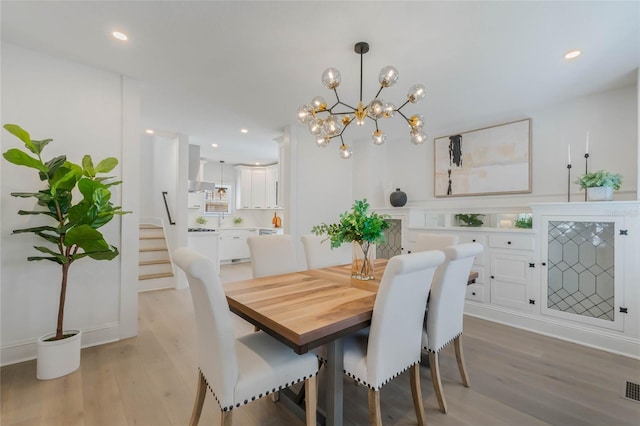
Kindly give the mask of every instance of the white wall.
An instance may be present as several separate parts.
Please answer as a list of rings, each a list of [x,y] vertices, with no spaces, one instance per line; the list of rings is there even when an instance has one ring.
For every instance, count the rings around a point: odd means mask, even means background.
[[[383,195],[382,200],[388,207],[388,192],[398,187],[407,193],[409,206],[446,208],[468,206],[526,206],[529,202],[566,201],[567,164],[567,144],[571,144],[573,158],[572,181],[584,172],[585,132],[590,131],[590,170],[605,169],[623,174],[623,184],[621,190],[616,192],[615,199],[626,200],[637,198],[638,178],[638,87],[634,85],[528,111],[518,111],[508,116],[496,117],[490,121],[464,124],[457,128],[442,128],[426,119],[430,136],[428,141],[420,147],[412,146],[405,135],[389,139],[384,146],[368,148],[381,150],[384,154],[371,156],[372,161],[360,162],[354,157],[355,175],[367,178],[355,180],[354,193],[359,194],[376,191],[367,198]],[[500,196],[460,197],[445,199],[433,197],[433,138],[449,134],[512,121],[523,118],[532,118],[532,138],[533,190],[531,194]],[[583,200],[583,194],[576,184],[572,184],[572,201]],[[358,146],[359,154],[363,152],[368,143]]]
[[[79,328],[83,330],[83,345],[87,346],[134,335],[137,329],[137,293],[127,290],[137,284],[137,270],[130,265],[137,264],[137,237],[138,197],[130,195],[138,189],[137,171],[139,158],[138,135],[135,129],[139,129],[139,90],[135,82],[122,76],[69,62],[3,43],[2,48],[2,123],[16,123],[29,131],[34,139],[54,138],[44,151],[45,159],[66,153],[71,161],[80,162],[84,154],[90,154],[97,161],[109,156],[117,157],[121,162],[113,172],[115,176],[128,178],[123,185],[113,188],[113,202],[135,212],[125,219],[116,218],[102,229],[108,242],[120,249],[122,255],[112,261],[80,260],[70,268],[65,320],[65,328]],[[2,222],[0,226],[0,238],[2,249],[0,281],[1,296],[1,363],[6,364],[35,357],[35,340],[40,336],[55,330],[60,279],[60,267],[52,262],[27,262],[26,257],[36,253],[32,246],[42,241],[30,235],[11,235],[11,230],[41,223],[42,217],[17,216],[18,209],[31,210],[35,204],[33,199],[20,199],[9,196],[12,191],[32,191],[42,186],[34,171],[12,165],[2,159],[0,163],[1,183],[0,189]],[[21,142],[3,129],[1,136],[2,150],[23,146]]]
[[[291,158],[281,158],[281,163],[285,169],[283,177],[284,182],[288,182],[289,187],[285,189],[285,196],[289,195],[287,204],[289,208],[286,214],[290,221],[289,225],[285,224],[285,232],[290,233],[296,243],[298,264],[301,269],[305,267],[304,253],[300,239],[302,235],[310,233],[312,227],[323,222],[330,223],[337,221],[339,214],[350,208],[354,200],[353,195],[353,162],[338,158],[337,151],[335,146],[322,149],[317,147],[313,138],[304,128],[300,129],[297,125],[293,125],[286,130],[284,144],[288,146]]]

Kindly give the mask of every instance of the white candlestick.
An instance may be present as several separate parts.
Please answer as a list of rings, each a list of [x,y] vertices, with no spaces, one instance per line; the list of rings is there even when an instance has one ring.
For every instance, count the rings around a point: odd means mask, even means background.
[[[586,146],[585,153],[588,154],[589,152],[589,131],[587,131],[586,134]]]
[[[571,157],[570,144],[568,144],[568,162],[567,164],[571,165]]]

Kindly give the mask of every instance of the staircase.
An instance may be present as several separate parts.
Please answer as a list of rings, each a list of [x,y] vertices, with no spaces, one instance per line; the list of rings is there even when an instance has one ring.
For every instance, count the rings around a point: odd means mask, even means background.
[[[142,223],[139,227],[139,291],[144,291],[155,290],[165,288],[175,288],[175,280],[172,263],[162,224]]]

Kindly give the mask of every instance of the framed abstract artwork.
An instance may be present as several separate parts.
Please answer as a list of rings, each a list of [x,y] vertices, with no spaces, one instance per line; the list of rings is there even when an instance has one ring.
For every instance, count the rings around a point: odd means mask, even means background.
[[[449,197],[525,193],[531,192],[531,118],[518,121],[434,138],[435,161],[434,170],[435,177],[434,193],[435,197]]]

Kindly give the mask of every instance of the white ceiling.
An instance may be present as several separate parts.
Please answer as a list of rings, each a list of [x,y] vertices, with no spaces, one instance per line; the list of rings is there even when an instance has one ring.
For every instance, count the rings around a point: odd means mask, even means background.
[[[533,108],[636,82],[640,53],[640,2],[506,2],[296,1],[228,1],[5,1],[1,2],[2,41],[130,76],[139,81],[142,89],[142,127],[188,135],[191,142],[202,145],[202,157],[234,163],[273,162],[277,157],[276,140],[284,127],[295,121],[297,105],[309,102],[314,95],[323,95],[331,104],[334,96],[319,81],[323,70],[332,65],[341,71],[343,83],[338,90],[342,100],[354,106],[358,101],[359,58],[353,51],[353,43],[366,40],[372,48],[364,57],[364,102],[375,95],[378,71],[385,65],[394,65],[401,75],[397,85],[382,92],[382,98],[401,105],[411,84],[422,82],[427,88],[427,97],[418,105],[407,105],[408,114],[424,113],[428,133],[432,122],[440,128],[467,128],[472,123],[525,113]],[[407,141],[406,126],[397,117],[382,125],[389,134],[397,129]],[[580,48],[585,54],[573,61],[563,60],[563,53]],[[130,35],[127,43],[118,42],[109,35],[116,29]],[[359,129],[348,129],[344,137],[357,133]],[[243,126],[249,130],[248,135],[238,132]],[[220,144],[217,151],[210,147],[211,142]]]

